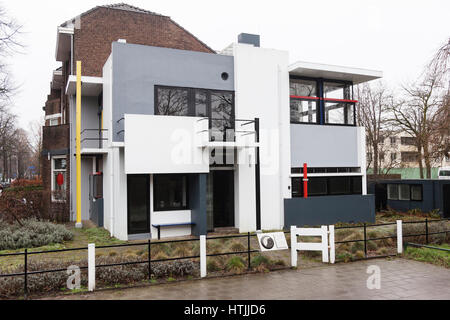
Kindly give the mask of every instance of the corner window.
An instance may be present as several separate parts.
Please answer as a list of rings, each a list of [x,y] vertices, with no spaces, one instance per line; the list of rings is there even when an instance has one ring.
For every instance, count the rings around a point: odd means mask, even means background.
[[[65,156],[61,157],[53,157],[51,166],[52,172],[51,191],[52,189],[52,201],[57,202],[62,202],[66,200],[66,180],[67,160]]]
[[[309,78],[303,78],[292,76],[290,80],[290,95],[291,101],[290,105],[291,123],[308,123],[355,126],[356,125],[355,112],[355,105],[356,101],[353,100],[353,83],[345,81],[337,81]]]
[[[188,209],[187,175],[155,175],[153,179],[153,186],[154,208],[155,211],[165,211],[184,210]]]
[[[325,102],[325,124],[342,124],[353,125],[355,124],[354,113],[355,107],[354,103],[340,102]]]

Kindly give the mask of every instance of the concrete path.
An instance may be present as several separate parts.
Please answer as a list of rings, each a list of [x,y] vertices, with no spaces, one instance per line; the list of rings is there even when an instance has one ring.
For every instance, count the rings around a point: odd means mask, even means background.
[[[173,283],[146,287],[96,292],[92,294],[54,297],[50,299],[112,299],[167,300],[257,300],[350,299],[450,299],[450,270],[424,263],[397,258],[392,260],[383,259],[369,260],[345,264],[327,265],[322,267],[300,270],[288,270],[262,274],[256,274]],[[372,265],[379,266],[381,273],[381,288],[369,290],[367,286],[367,280],[369,276],[367,268]]]

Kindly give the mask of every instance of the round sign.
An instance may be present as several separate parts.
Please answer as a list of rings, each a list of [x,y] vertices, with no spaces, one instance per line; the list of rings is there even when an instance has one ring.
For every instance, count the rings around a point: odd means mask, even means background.
[[[56,178],[56,183],[57,181],[58,186],[62,186],[64,182],[64,177],[62,173],[59,173]]]
[[[261,244],[264,248],[269,250],[273,248],[274,246],[274,240],[269,236],[265,236],[261,238]]]

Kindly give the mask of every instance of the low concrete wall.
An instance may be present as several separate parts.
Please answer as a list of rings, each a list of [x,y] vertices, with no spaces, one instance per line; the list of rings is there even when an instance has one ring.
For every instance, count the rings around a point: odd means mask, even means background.
[[[305,226],[328,225],[340,222],[348,223],[359,222],[375,222],[375,199],[374,195],[344,195],[340,196],[330,196],[303,198],[284,199],[285,213],[285,229],[293,225],[298,226]]]

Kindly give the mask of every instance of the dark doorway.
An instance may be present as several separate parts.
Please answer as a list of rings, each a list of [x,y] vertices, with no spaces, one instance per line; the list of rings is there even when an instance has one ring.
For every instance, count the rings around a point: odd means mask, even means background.
[[[445,218],[450,218],[450,184],[444,184],[443,187],[443,213]]]
[[[150,233],[150,208],[149,179],[149,175],[127,175],[128,211],[128,234],[145,234]]]
[[[209,231],[211,231],[215,228],[234,227],[235,223],[234,214],[234,171],[230,170],[216,170],[218,171],[213,171],[209,174],[208,191],[208,226]]]
[[[375,186],[375,206],[377,211],[386,210],[387,208],[387,186],[386,184],[376,183]]]

